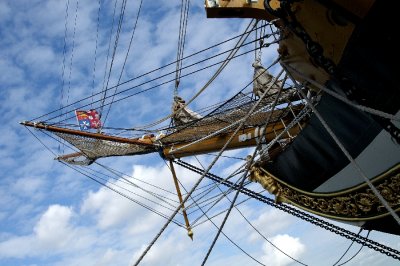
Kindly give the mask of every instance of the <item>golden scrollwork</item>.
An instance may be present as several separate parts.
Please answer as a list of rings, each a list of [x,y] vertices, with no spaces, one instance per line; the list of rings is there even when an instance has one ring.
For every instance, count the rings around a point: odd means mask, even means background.
[[[289,203],[306,210],[324,216],[344,220],[369,220],[389,214],[386,209],[368,186],[366,183],[346,190],[333,193],[314,193],[300,190],[289,185],[272,175],[260,167],[253,167],[251,170],[250,180],[260,183],[267,191],[276,196],[276,201]],[[400,210],[400,167],[395,167],[380,176],[372,179],[373,184],[392,208],[396,210]]]
[[[264,189],[265,189],[270,193],[274,195],[275,195],[275,201],[280,203],[281,202],[288,202],[285,197],[282,196],[282,190],[280,185],[273,177],[269,175],[265,175],[261,172],[259,168],[255,167],[251,168],[251,173],[249,179],[251,181],[260,183]]]

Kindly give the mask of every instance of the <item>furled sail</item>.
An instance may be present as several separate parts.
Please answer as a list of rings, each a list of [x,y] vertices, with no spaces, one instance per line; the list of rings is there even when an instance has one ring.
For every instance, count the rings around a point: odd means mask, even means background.
[[[184,99],[178,96],[175,96],[172,108],[173,118],[175,125],[182,125],[198,119],[202,118],[201,115],[200,115],[193,111],[188,108]]]
[[[254,67],[253,86],[253,93],[259,97],[261,97],[267,89],[268,87],[268,95],[272,95],[278,93],[279,89],[283,86],[282,81],[278,81],[274,82],[274,79],[272,75],[262,66],[260,61],[256,60],[252,65]]]

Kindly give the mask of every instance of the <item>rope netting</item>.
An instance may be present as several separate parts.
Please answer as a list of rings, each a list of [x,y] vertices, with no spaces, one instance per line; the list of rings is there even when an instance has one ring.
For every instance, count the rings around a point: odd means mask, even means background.
[[[217,131],[227,127],[243,118],[256,103],[255,99],[243,93],[239,93],[202,118],[196,119],[190,122],[170,128],[167,135],[161,139],[163,144],[170,144],[194,141],[207,136]],[[274,94],[264,99],[245,123],[244,128],[262,126],[270,114],[271,110],[270,108],[275,99],[278,94]],[[270,121],[272,124],[285,117],[291,112],[289,108],[286,108],[291,101],[296,98],[295,90],[290,89],[286,89],[281,95],[278,101],[282,105],[280,109],[275,110]],[[226,132],[230,132],[233,129],[227,129]]]
[[[58,157],[58,159],[72,164],[87,165],[93,162],[98,158],[114,156],[124,156],[138,154],[143,154],[147,153],[156,152],[157,150],[155,146],[142,145],[138,144],[124,143],[119,142],[110,140],[104,140],[83,136],[76,135],[67,133],[54,132],[54,134],[63,139],[81,151],[77,153],[72,154]]]

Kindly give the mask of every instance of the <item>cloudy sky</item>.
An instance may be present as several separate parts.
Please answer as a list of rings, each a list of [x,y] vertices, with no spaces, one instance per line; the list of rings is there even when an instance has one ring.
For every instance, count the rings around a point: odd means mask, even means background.
[[[54,160],[54,156],[65,152],[65,147],[53,139],[37,131],[30,131],[19,125],[20,121],[33,119],[62,107],[71,105],[68,111],[98,103],[100,91],[107,79],[115,41],[115,33],[123,1],[29,0],[0,0],[0,110],[2,119],[0,148],[0,265],[132,265],[166,221],[162,215],[169,216],[177,206],[170,169],[158,155],[113,158],[100,160],[101,164],[125,174],[125,180],[97,165],[92,168],[111,187],[130,197],[126,198]],[[143,1],[127,62],[122,70],[141,1],[131,1],[127,3],[108,85],[113,87],[121,77],[121,82],[133,80],[117,89],[125,92],[116,97],[107,121],[107,127],[133,127],[150,123],[170,113],[174,84],[168,82],[174,76],[162,76],[174,70],[175,64],[138,78],[143,74],[174,61],[176,57],[180,15],[180,1]],[[294,265],[298,264],[273,247],[271,243],[302,263],[309,265],[333,265],[352,242],[254,200],[248,200],[233,210],[223,231],[227,237],[221,235],[206,265]],[[194,242],[186,236],[182,215],[178,215],[176,221],[168,227],[143,261],[141,265],[200,265],[217,231],[214,225],[202,218],[194,228]],[[191,1],[184,54],[189,55],[240,34],[249,25],[249,20],[224,20],[206,19],[203,0]],[[197,109],[217,103],[232,96],[243,88],[253,78],[251,65],[254,53],[233,60],[221,75],[191,107]],[[181,79],[179,94],[188,99],[207,82],[217,68],[212,67]],[[397,261],[364,247],[361,253],[347,265],[398,265]],[[234,40],[193,57],[183,64],[188,65],[234,47]],[[212,171],[224,177],[242,162],[224,157]],[[400,250],[399,237],[372,231],[369,238]],[[184,187],[188,189],[198,180],[198,175],[177,166],[177,174]],[[226,54],[183,71],[183,75],[222,60]],[[272,47],[262,52],[265,66],[274,59],[276,47]],[[229,201],[225,199],[215,207],[215,214],[229,207]],[[41,119],[57,116],[52,123],[69,117],[58,111]],[[201,214],[193,208],[188,218],[193,221]],[[360,244],[354,244],[344,261],[359,249]],[[206,166],[214,157],[206,156],[198,158]],[[115,17],[110,53],[109,44],[115,6]],[[213,218],[215,225],[221,224],[223,215]],[[162,216],[142,207],[138,202],[152,208]],[[229,152],[230,156],[244,156],[239,152]],[[359,228],[344,226],[356,233]],[[199,165],[193,157],[188,162]],[[245,254],[226,237],[250,255]],[[143,94],[132,95],[148,88]],[[261,191],[256,184],[251,189]],[[240,196],[239,202],[245,200],[246,196]],[[253,225],[268,241],[255,231]]]

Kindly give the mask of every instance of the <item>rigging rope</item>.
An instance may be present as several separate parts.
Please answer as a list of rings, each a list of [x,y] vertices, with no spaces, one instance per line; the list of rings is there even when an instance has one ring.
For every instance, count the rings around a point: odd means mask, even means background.
[[[78,14],[79,0],[77,0],[76,3],[75,16],[74,23],[74,27],[72,40],[72,44],[70,61],[70,65],[68,81],[68,87],[66,104],[68,107],[70,89],[71,87],[72,66],[74,55],[75,41],[76,29]],[[67,116],[67,113],[65,113],[65,116]]]
[[[181,70],[182,60],[184,52],[184,50],[186,35],[188,17],[190,4],[190,0],[182,0],[181,3],[181,9],[180,22],[179,29],[178,44],[176,64],[175,86],[174,91],[174,95],[172,96],[177,96],[178,94],[178,87],[180,82]]]
[[[96,37],[95,47],[94,56],[93,70],[92,87],[92,99],[91,108],[93,104],[94,93],[95,87],[95,82],[96,66],[97,58],[98,40],[99,34],[100,20],[101,4],[101,0],[98,0],[98,9],[97,18]]]
[[[242,46],[244,42],[247,38],[249,36],[250,32],[246,35],[247,36],[242,35],[238,42],[227,57],[222,63],[222,64],[217,70],[207,83],[193,96],[186,103],[169,115],[161,119],[160,119],[153,123],[140,127],[135,127],[142,129],[151,127],[161,123],[172,117],[176,114],[180,112],[197,98],[200,94],[204,92],[204,90],[208,88],[208,87],[219,75],[226,66],[239,50]],[[250,28],[253,23],[254,20],[251,20],[245,31],[246,31]],[[256,26],[254,25],[251,27],[253,28]]]
[[[205,140],[218,135],[224,132],[238,124],[245,120],[245,117],[244,117],[230,124],[229,125],[218,130],[199,139],[189,143],[181,147],[173,149],[171,148],[170,154],[174,154],[173,153],[187,148],[193,145],[201,142]],[[241,91],[242,91],[252,84],[256,78],[266,72],[268,68],[267,68],[256,77],[252,79],[252,81],[247,84]],[[271,66],[275,64],[275,63],[279,61],[279,57],[278,59],[274,61],[271,65]],[[260,109],[255,114],[264,110]],[[271,87],[274,83],[274,80],[272,83],[271,81]],[[275,80],[280,77],[279,76],[275,78]],[[265,91],[268,92],[268,90]]]
[[[244,35],[250,32],[245,32],[223,41],[209,47],[182,58],[182,60],[188,59],[194,56],[207,51],[221,45],[231,41]],[[118,86],[126,84],[135,80],[146,76],[150,74],[172,65],[176,63],[176,61],[174,61],[158,68],[157,68],[133,78],[111,87],[108,89],[112,89]],[[92,96],[88,96],[80,100],[74,102],[63,107],[49,112],[45,114],[35,118],[31,119],[31,121],[40,119],[44,117],[63,110],[63,109],[74,106],[78,103],[86,100],[92,98]],[[224,52],[222,52],[216,55],[206,59],[204,59],[193,64],[182,68],[183,69],[191,67],[197,64],[208,60],[216,57],[225,53],[232,51],[234,49],[231,49]],[[102,91],[95,94],[94,96],[100,95],[104,92]],[[54,119],[60,116],[56,116],[46,120],[46,121]],[[243,45],[244,46],[252,43],[255,41],[252,41]],[[107,57],[106,69],[107,69],[108,61],[108,54]],[[276,33],[272,33],[267,36],[273,36]],[[110,39],[109,46],[111,43],[111,33],[110,35]],[[105,71],[104,82],[105,82],[106,71]],[[242,53],[242,56],[248,53]],[[87,105],[80,107],[85,107],[89,105]],[[171,74],[176,72],[171,72]],[[136,88],[137,86],[132,87]],[[213,66],[217,64],[213,64]],[[157,79],[153,79],[153,81]],[[98,102],[102,100],[96,101]],[[252,32],[253,30],[249,31]],[[125,92],[126,90],[122,91]],[[115,9],[114,12],[115,14]],[[163,77],[166,75],[162,76]],[[104,83],[103,86],[104,88]],[[139,84],[142,85],[144,84]],[[116,93],[119,94],[121,93]]]
[[[103,95],[102,102],[100,108],[100,114],[102,114],[103,108],[108,89],[109,89],[108,86],[110,79],[113,66],[117,48],[118,46],[119,38],[121,31],[124,17],[127,0],[123,0],[121,4],[121,9],[118,24],[117,30],[114,43],[113,52],[112,56],[106,84],[104,88],[103,89]]]
[[[168,204],[173,207],[176,207],[163,199],[166,199],[172,201],[177,202],[161,195],[153,192],[151,192],[135,184],[131,181],[122,176],[126,174],[117,175],[116,173],[119,172],[109,167],[104,167],[106,170],[122,179],[126,181],[125,184],[127,183],[130,185],[135,187]],[[139,195],[125,188],[118,185],[117,185],[115,181],[114,183],[110,183],[113,185],[129,192],[139,197],[140,197],[167,209],[173,211],[173,209],[169,208],[141,195]],[[99,173],[99,172],[87,167],[88,168],[85,168],[81,167],[83,172],[87,173],[86,177],[90,173],[88,172],[93,172],[99,174]],[[104,181],[109,182],[110,181],[106,179],[98,176],[93,175],[96,176],[90,179],[100,179]],[[130,177],[137,180],[148,184],[154,187],[156,187],[156,186],[148,183],[139,179],[132,177],[134,176],[128,176]],[[58,141],[57,139],[47,133],[42,131],[42,133],[55,140]],[[153,209],[143,203],[140,203],[141,206],[144,205],[148,207],[147,209]],[[107,177],[110,177],[101,172],[100,174]],[[164,189],[161,190],[165,191],[173,194],[175,194]],[[166,214],[163,214],[164,218],[167,217]],[[112,178],[119,182],[121,180],[116,180],[115,178]],[[99,184],[103,184],[102,182],[98,182]],[[50,148],[45,147],[48,149]],[[97,165],[101,166],[100,164]],[[137,203],[136,201],[133,202]],[[55,153],[52,154],[55,155]]]
[[[104,94],[104,93],[106,89],[106,83],[107,71],[109,62],[109,58],[111,49],[112,38],[114,29],[116,13],[116,9],[118,0],[115,0],[114,3],[113,16],[112,23],[110,31],[107,53],[106,62],[104,70],[103,82],[102,89],[103,90],[98,93],[95,94],[98,95]],[[99,100],[102,101],[102,98]],[[86,99],[85,97],[84,101]],[[101,112],[100,113],[101,115]]]
[[[124,184],[131,186],[140,190],[148,194],[165,203],[172,207],[176,207],[172,203],[168,202],[171,201],[175,203],[180,203],[177,201],[169,198],[157,193],[153,192],[142,187],[121,175],[120,175],[113,171],[105,168],[108,171],[112,174],[116,176],[117,178],[106,175],[106,174],[99,171],[93,170],[95,169],[88,168],[87,172],[88,171],[94,172],[94,173],[102,175],[115,180]],[[122,189],[126,190],[136,195],[134,192],[130,191],[125,188],[118,186]],[[159,205],[161,206],[166,208],[166,207],[160,204]],[[139,197],[143,197],[142,195],[138,195]],[[150,201],[152,200],[145,198],[145,199]],[[100,179],[104,180],[109,181],[107,180],[102,178]],[[151,201],[155,203],[157,202]],[[172,209],[167,208],[170,210]]]
[[[145,197],[117,184],[117,182],[110,182],[110,180],[97,176],[89,172],[95,172],[93,169],[81,167],[74,167],[81,170],[76,170],[80,173],[83,174],[88,177],[91,176],[90,180],[91,179],[96,179],[97,181],[96,182],[100,183],[107,186],[113,186],[126,191],[138,197],[151,202],[159,206],[169,210],[171,211],[175,210],[171,208],[163,205],[151,199]],[[155,197],[158,199],[166,203],[172,207],[176,207],[175,206],[158,197]],[[116,189],[114,189],[116,193],[118,191],[118,195],[119,194],[127,195],[120,191]],[[156,210],[146,205],[147,207],[145,208],[150,209],[152,209],[152,212],[156,212],[154,211]],[[138,202],[140,201],[136,200],[133,200],[134,202],[139,204]],[[99,181],[98,180],[102,180],[106,183],[103,183]],[[145,205],[144,203],[140,203],[141,206]],[[130,185],[134,185],[131,181],[130,183],[129,181]],[[109,185],[105,184],[107,183],[108,181]],[[165,213],[163,215],[166,217]],[[95,176],[93,177],[91,175]],[[134,186],[137,187],[139,186]]]
[[[62,73],[61,80],[62,78],[61,95],[60,112],[61,112],[60,116],[63,116],[62,109],[63,111],[63,102],[64,94],[65,76],[65,64],[66,60],[67,42],[67,36],[68,30],[67,23],[68,25],[69,7],[69,0],[67,0],[66,4],[65,17],[65,23],[64,28],[65,26],[64,35],[64,39],[63,54]]]
[[[120,84],[120,83],[127,60],[132,44],[133,38],[135,34],[138,21],[140,14],[140,13],[142,6],[143,0],[141,0],[139,6],[139,8],[137,13],[135,23],[132,32],[128,48],[124,61],[120,74],[120,75],[117,82],[117,86],[114,86],[115,88],[114,92],[112,96],[111,103],[109,103],[109,105],[107,113],[105,117],[102,122],[102,128],[103,128],[105,124],[108,117],[109,113],[111,109],[111,105],[113,104],[116,93],[118,88],[118,84]],[[104,95],[105,97],[106,93],[106,91]],[[111,73],[111,68],[110,71]],[[108,87],[108,82],[107,85]]]
[[[256,262],[261,265],[266,266],[266,265],[262,263],[252,256],[237,244],[227,235],[222,231],[220,232],[235,246],[246,255],[250,258]],[[206,215],[207,220],[210,222],[218,229],[218,226],[212,220],[213,217],[210,218],[197,203],[194,199],[192,199],[197,206],[200,211],[202,212],[205,217]],[[186,188],[180,183],[183,189],[187,192]]]
[[[363,243],[358,251],[350,258],[346,261],[338,265],[339,266],[341,266],[347,263],[356,257],[361,251],[364,246],[364,243]],[[368,237],[370,233],[370,232],[369,230],[366,237],[368,240]]]
[[[167,189],[155,185],[140,179],[134,177],[134,176],[123,173],[119,171],[108,166],[103,165],[97,162],[94,163],[96,164],[110,172],[116,173],[120,176],[126,176],[130,178],[134,179],[145,184],[153,187],[160,190],[170,194],[176,196],[176,193],[170,192],[172,191],[166,190]]]
[[[194,199],[196,198],[197,203],[199,200],[204,198],[212,192],[215,188],[219,187],[220,183],[216,182],[218,183],[211,183],[209,187],[198,194],[191,197]],[[207,203],[202,206],[204,207],[212,203],[212,207],[218,203],[222,198],[221,198],[214,200],[214,199],[223,194],[217,194],[219,195],[212,196],[206,199],[199,203],[198,202],[199,205],[205,203]],[[237,175],[245,171],[241,171],[237,173],[234,172],[224,179],[224,181],[227,181]],[[187,208],[194,208],[194,204],[190,204]],[[195,223],[203,217],[201,216],[197,218],[196,219],[194,223]],[[197,211],[198,210],[195,210],[190,213],[191,214]],[[250,184],[249,183],[248,181],[245,185],[246,185]],[[232,189],[228,189],[229,192]],[[236,183],[233,184],[236,186]],[[208,176],[205,177],[209,178]],[[201,172],[198,173],[201,174]]]
[[[347,253],[350,249],[354,243],[354,241],[351,242],[351,243],[342,255],[332,266],[336,266],[342,259]],[[358,233],[356,234],[359,235],[360,235],[361,231],[362,233],[363,228],[360,228]]]
[[[287,257],[296,262],[302,265],[303,265],[307,266],[308,265],[291,256],[277,246],[272,242],[257,229],[245,216],[239,209],[237,206],[238,205],[234,205],[235,208],[240,214],[247,223],[266,241],[277,250],[283,254]]]
[[[219,152],[217,157],[212,161],[208,167],[201,176],[197,182],[196,182],[191,190],[185,197],[180,205],[170,217],[168,220],[161,229],[148,246],[143,252],[142,254],[135,263],[134,265],[138,265],[147,253],[151,248],[167,227],[172,219],[173,219],[186,201],[204,178],[205,176],[211,169],[217,161],[218,160],[220,155],[224,152],[235,136],[243,126],[248,118],[250,117],[253,112],[261,102],[261,98],[257,102],[250,110],[246,116],[245,115],[246,119],[236,128],[234,132],[226,142]]]
[[[284,63],[282,63],[283,65],[292,71],[293,71],[306,81],[320,89],[324,92],[345,103],[351,106],[364,112],[368,113],[396,121],[400,121],[400,119],[399,115],[394,115],[378,110],[371,108],[366,106],[360,105],[351,101],[337,93],[329,89],[325,86],[311,79],[296,69]]]
[[[242,203],[243,203],[243,201],[241,202],[232,206],[235,207],[235,208],[247,223],[266,241],[276,249],[283,254],[294,261],[298,262],[298,263],[306,266],[307,265],[303,263],[296,259],[292,257],[288,254],[286,253],[274,244],[259,231],[245,216],[240,210],[237,206]],[[219,185],[221,183],[217,183],[217,187],[221,192],[222,195],[221,198],[227,197],[225,198],[231,202],[233,202],[227,196],[234,188],[230,186],[227,192],[223,192]],[[196,221],[192,223],[192,228],[195,228],[194,224],[197,220]],[[207,213],[213,206],[212,206],[205,212]],[[221,214],[226,211],[230,209],[229,208],[220,213]],[[238,190],[238,192],[241,192],[240,186]],[[251,198],[250,196],[249,199]]]
[[[67,23],[68,25],[69,7],[69,0],[67,0],[65,10],[65,14],[64,37],[63,56],[62,70],[61,79],[62,81],[61,90],[60,109],[59,107],[60,115],[59,117],[63,117],[64,113],[63,115],[64,104],[63,102],[64,100],[64,96],[65,76],[65,64],[66,60],[67,42],[67,38],[68,28]],[[59,145],[59,152],[61,152],[61,145],[63,145],[63,151],[64,149],[64,143],[66,142],[64,142]]]
[[[243,214],[239,209],[239,208],[234,205],[234,201],[232,201],[231,209],[233,207],[234,207],[251,227],[270,244],[276,249],[286,256],[294,261],[298,262],[299,264],[306,265],[293,257],[286,253],[275,245],[264,236]],[[284,85],[287,78],[287,74],[285,74],[285,76],[283,80],[279,89],[278,95],[276,97],[271,109],[270,115],[268,117],[265,123],[265,126],[268,125],[270,120],[272,116],[272,112],[274,111],[279,99]],[[254,152],[248,165],[252,165],[252,163],[254,160],[257,151],[260,147],[261,145],[261,141],[257,142],[257,146],[254,150]],[[266,92],[265,93],[273,86],[271,84],[270,88],[267,88]],[[261,48],[260,51],[259,55],[261,58]],[[244,175],[245,176],[247,176],[247,170]],[[237,194],[241,191],[239,190],[241,189],[237,190]],[[256,60],[260,60],[260,58],[256,58]],[[218,189],[222,191],[218,185]],[[277,76],[276,80],[275,80],[274,84],[278,78]],[[230,201],[228,197],[226,198]]]
[[[239,193],[240,190],[237,190],[229,208],[225,216],[211,245],[201,265],[204,266],[215,245],[218,238],[222,231],[223,227],[224,227],[232,209],[238,197]],[[244,187],[243,186],[244,180],[245,182],[247,171],[243,176],[240,182],[239,187],[240,188]]]
[[[61,163],[70,168],[83,175],[101,185],[107,188],[123,197],[124,197],[137,204],[143,207],[160,216],[166,219],[167,215],[162,213],[139,201],[123,193],[116,189],[111,187],[111,186],[101,182],[95,178],[87,174],[73,166],[63,162],[61,162]],[[185,226],[179,222],[180,221],[174,220],[170,222],[172,222],[177,225],[181,227]]]
[[[131,97],[151,90],[166,84],[173,82],[176,79],[171,79],[166,81],[149,88],[141,90],[142,91],[137,92],[114,101],[114,103],[117,102],[124,100]],[[153,79],[142,83],[121,91],[114,95],[118,95],[130,90],[137,88],[149,83],[167,76],[175,72],[171,72]],[[209,65],[200,69],[195,70],[182,76],[182,77],[186,77],[196,73],[212,67],[220,64],[225,61],[221,61],[210,65]],[[254,51],[253,49],[240,54],[235,56],[232,58],[237,58],[241,56],[245,55]],[[137,128],[133,128],[130,130],[147,131],[146,126],[142,126],[142,127]],[[49,121],[55,119],[59,117],[59,115],[53,117],[41,122]],[[63,120],[60,121],[62,122],[68,120],[75,117],[74,115]],[[90,106],[90,104],[86,104],[79,107],[80,108],[84,108]],[[198,63],[196,63],[185,67],[190,67],[196,64]],[[113,97],[113,95],[110,95],[105,98]],[[102,100],[98,100],[94,102],[96,103],[101,101]],[[106,106],[110,104],[108,103],[103,105]],[[87,99],[91,97],[88,97],[84,99]],[[50,112],[53,113],[55,112]]]
[[[249,170],[249,168],[247,167],[240,182],[238,190],[237,190],[228,210],[216,235],[204,259],[201,266],[205,265],[206,262],[214,247],[225,224],[238,197],[240,190],[243,186],[245,180],[248,174]],[[273,80],[265,90],[255,105],[256,106],[268,95],[269,91],[272,87],[278,80],[278,79],[283,72],[283,68],[280,72]],[[251,165],[255,158],[256,152],[257,154],[258,149],[256,148],[253,153],[248,164]],[[252,109],[246,117],[249,118],[250,114],[255,110],[255,106]],[[283,82],[281,88],[280,86],[280,91],[281,91],[283,87]],[[269,117],[269,119],[272,115],[272,113]],[[259,146],[258,144],[257,147]]]
[[[114,185],[115,186],[128,191],[133,194],[143,198],[167,209],[173,210],[149,199],[135,193],[114,183],[107,184],[100,181],[98,179],[108,182],[110,182],[103,178],[96,176],[92,177],[88,171],[97,172],[92,169],[86,168],[90,170],[86,170],[82,166],[80,171],[77,166],[72,166],[67,163],[60,161],[65,165],[101,185],[124,197],[133,202],[141,206],[162,217],[167,219],[167,215],[162,213],[151,207],[127,195],[116,189],[112,188],[110,185]],[[55,156],[57,155],[43,142],[27,127],[25,127],[45,148]],[[184,227],[184,225],[176,220],[171,221],[179,226]],[[58,141],[58,140],[53,137],[46,132],[40,131],[44,134]]]

